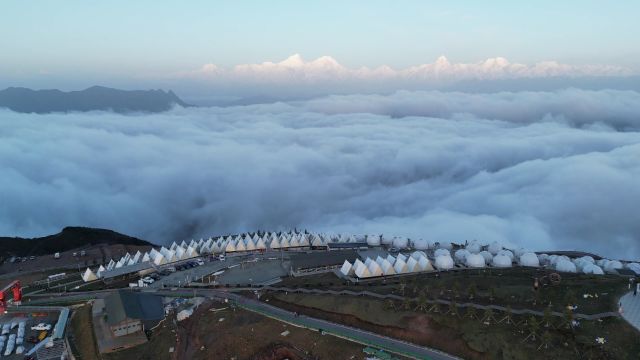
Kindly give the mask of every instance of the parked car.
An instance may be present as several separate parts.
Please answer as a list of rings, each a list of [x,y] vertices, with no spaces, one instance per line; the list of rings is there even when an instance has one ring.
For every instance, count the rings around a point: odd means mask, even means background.
[[[47,331],[51,330],[51,325],[49,324],[44,323],[40,323],[36,325],[31,327],[31,330],[40,331]]]
[[[226,257],[224,256],[226,255],[220,254],[218,258],[220,261],[225,261]]]
[[[147,276],[147,277],[141,279],[144,283],[149,284],[151,284],[155,282],[156,281],[152,278]]]
[[[204,261],[201,259],[199,259],[195,262],[200,266],[204,265]]]

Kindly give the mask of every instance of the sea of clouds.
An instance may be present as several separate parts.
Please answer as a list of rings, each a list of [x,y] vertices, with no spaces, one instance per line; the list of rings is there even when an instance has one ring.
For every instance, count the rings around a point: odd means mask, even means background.
[[[306,101],[220,108],[178,108],[163,114],[123,116],[107,112],[37,115],[0,111],[0,235],[37,236],[56,232],[66,225],[78,225],[109,228],[159,243],[245,231],[302,228],[318,231],[399,235],[436,241],[495,240],[536,250],[579,249],[625,259],[640,258],[640,93],[632,91],[590,91],[571,89],[559,91],[474,94],[451,92],[397,92],[390,95],[358,95],[332,96]]]

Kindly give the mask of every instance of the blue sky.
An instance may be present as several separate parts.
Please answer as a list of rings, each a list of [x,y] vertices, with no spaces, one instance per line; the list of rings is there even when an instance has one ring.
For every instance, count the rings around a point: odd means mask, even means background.
[[[497,56],[503,56],[514,62],[531,63],[546,60],[554,60],[571,64],[604,64],[634,67],[640,59],[637,43],[640,25],[636,18],[640,11],[640,1],[538,1],[534,2],[488,1],[229,1],[91,1],[67,0],[63,1],[3,1],[0,13],[0,73],[5,77],[34,76],[41,73],[73,76],[77,75],[134,76],[142,73],[171,72],[197,68],[206,63],[214,63],[222,66],[280,60],[297,52],[309,59],[329,54],[348,67],[388,65],[402,67],[433,61],[440,54],[458,62],[474,62]]]

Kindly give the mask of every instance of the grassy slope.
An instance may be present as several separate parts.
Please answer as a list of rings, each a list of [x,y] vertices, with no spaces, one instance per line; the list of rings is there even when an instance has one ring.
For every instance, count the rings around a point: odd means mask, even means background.
[[[43,237],[30,239],[14,237],[0,237],[0,255],[6,257],[10,255],[21,256],[51,254],[55,252],[60,252],[95,244],[115,244],[147,246],[152,244],[144,240],[118,233],[110,230],[81,227],[66,227],[60,233]]]

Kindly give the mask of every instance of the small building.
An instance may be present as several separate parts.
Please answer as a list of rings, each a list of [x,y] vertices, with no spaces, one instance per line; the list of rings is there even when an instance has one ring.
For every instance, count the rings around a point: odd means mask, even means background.
[[[109,295],[105,299],[105,309],[107,318],[106,320],[109,327],[114,336],[122,336],[153,328],[165,317],[164,309],[161,297],[155,295],[132,292],[130,291],[120,290]]]

